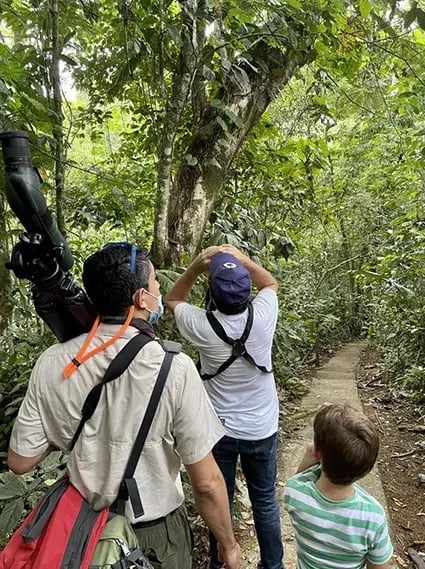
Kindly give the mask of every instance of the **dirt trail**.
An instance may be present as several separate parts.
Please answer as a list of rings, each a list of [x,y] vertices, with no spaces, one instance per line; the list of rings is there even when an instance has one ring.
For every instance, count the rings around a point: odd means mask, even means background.
[[[282,529],[285,545],[285,555],[284,560],[286,569],[296,569],[296,554],[292,528],[282,505],[283,486],[286,479],[295,472],[304,453],[306,445],[312,440],[312,418],[319,407],[326,403],[348,402],[361,408],[361,403],[358,395],[355,377],[356,367],[359,361],[360,355],[366,344],[362,342],[356,342],[345,345],[337,354],[318,370],[312,382],[309,393],[301,400],[299,410],[295,417],[290,418],[292,436],[282,443],[280,449],[281,454],[280,467],[278,478],[278,494],[281,505]],[[376,468],[362,481],[361,485],[380,501],[383,506],[387,509],[383,488]],[[257,545],[254,536],[242,544],[245,558],[245,569],[256,567],[258,560]],[[394,563],[393,568],[398,568]],[[293,427],[299,427],[298,431]]]

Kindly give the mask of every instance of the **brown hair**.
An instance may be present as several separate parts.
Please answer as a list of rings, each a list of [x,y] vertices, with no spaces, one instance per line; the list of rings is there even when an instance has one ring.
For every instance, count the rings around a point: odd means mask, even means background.
[[[379,447],[379,439],[377,430],[371,421],[360,411],[348,404],[335,404],[324,406],[316,415],[314,421],[314,441],[316,450],[320,452],[323,471],[333,484],[347,485],[363,477],[371,471],[377,458]]]

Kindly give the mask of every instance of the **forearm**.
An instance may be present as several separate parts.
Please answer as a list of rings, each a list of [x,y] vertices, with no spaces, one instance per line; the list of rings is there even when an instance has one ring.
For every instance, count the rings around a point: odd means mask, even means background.
[[[25,457],[19,454],[14,451],[9,447],[8,452],[8,456],[7,460],[8,466],[13,473],[20,475],[24,474],[28,472],[34,468],[41,462],[55,449],[50,445],[45,452],[38,455],[34,457]]]
[[[269,271],[256,263],[234,246],[230,245],[222,245],[222,250],[235,256],[249,272],[253,283],[259,291],[264,288],[270,288],[276,291],[278,290],[278,284],[276,280]]]
[[[165,301],[167,304],[173,302],[185,302],[189,296],[190,292],[198,277],[199,273],[191,264],[186,270],[177,280],[169,292],[166,296]]]
[[[269,271],[257,264],[249,258],[245,256],[243,263],[245,267],[249,272],[251,276],[252,281],[258,290],[265,288],[271,288],[277,291],[278,287],[278,283]]]
[[[221,248],[217,246],[211,246],[200,253],[192,262],[183,274],[181,275],[165,298],[166,304],[173,313],[178,303],[185,302],[187,299],[192,288],[196,281],[199,274],[207,270],[212,256],[219,252]]]
[[[203,459],[196,463],[185,466],[191,481],[196,504],[199,512],[218,541],[218,557],[226,569],[241,569],[241,553],[240,548],[234,537],[226,488],[223,477],[213,456],[211,451]]]
[[[221,545],[223,551],[230,550],[236,546],[236,542],[233,531],[227,494],[224,479],[221,477],[216,480],[215,485],[206,491],[199,491],[195,488],[193,488],[196,506],[199,513],[213,534]]]

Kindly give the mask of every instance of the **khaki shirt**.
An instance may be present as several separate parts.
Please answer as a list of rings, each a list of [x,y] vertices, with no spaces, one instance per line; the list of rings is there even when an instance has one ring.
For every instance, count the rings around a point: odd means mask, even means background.
[[[181,463],[192,464],[204,459],[225,432],[213,409],[198,373],[191,359],[183,353],[174,358],[160,402],[135,473],[145,514],[140,520],[147,521],[163,516],[180,506],[184,499],[180,475]],[[124,374],[104,387],[98,406],[91,419],[86,423],[68,462],[70,481],[97,510],[109,506],[115,500],[129,455],[140,425],[164,356],[164,351],[158,342],[154,341],[147,344],[139,353]],[[130,326],[122,337],[109,347],[87,360],[67,380],[63,376],[63,369],[77,353],[86,336],[81,336],[49,348],[39,358],[33,370],[26,394],[13,428],[10,444],[12,450],[24,457],[33,457],[45,452],[50,444],[67,452],[81,418],[82,405],[91,388],[101,380],[109,364],[123,346],[137,331]],[[89,349],[108,340],[118,329],[116,325],[101,324]],[[128,503],[126,512],[132,522],[136,521]]]

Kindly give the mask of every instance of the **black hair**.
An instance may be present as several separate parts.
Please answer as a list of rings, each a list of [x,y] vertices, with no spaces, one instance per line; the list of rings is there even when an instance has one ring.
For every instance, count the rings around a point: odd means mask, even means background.
[[[103,316],[125,316],[129,308],[133,303],[133,295],[140,288],[148,289],[149,277],[152,269],[147,250],[140,249],[136,253],[136,261],[134,273],[131,272],[130,265],[131,247],[111,246],[100,250],[88,257],[84,264],[82,279],[86,291],[97,312]]]

